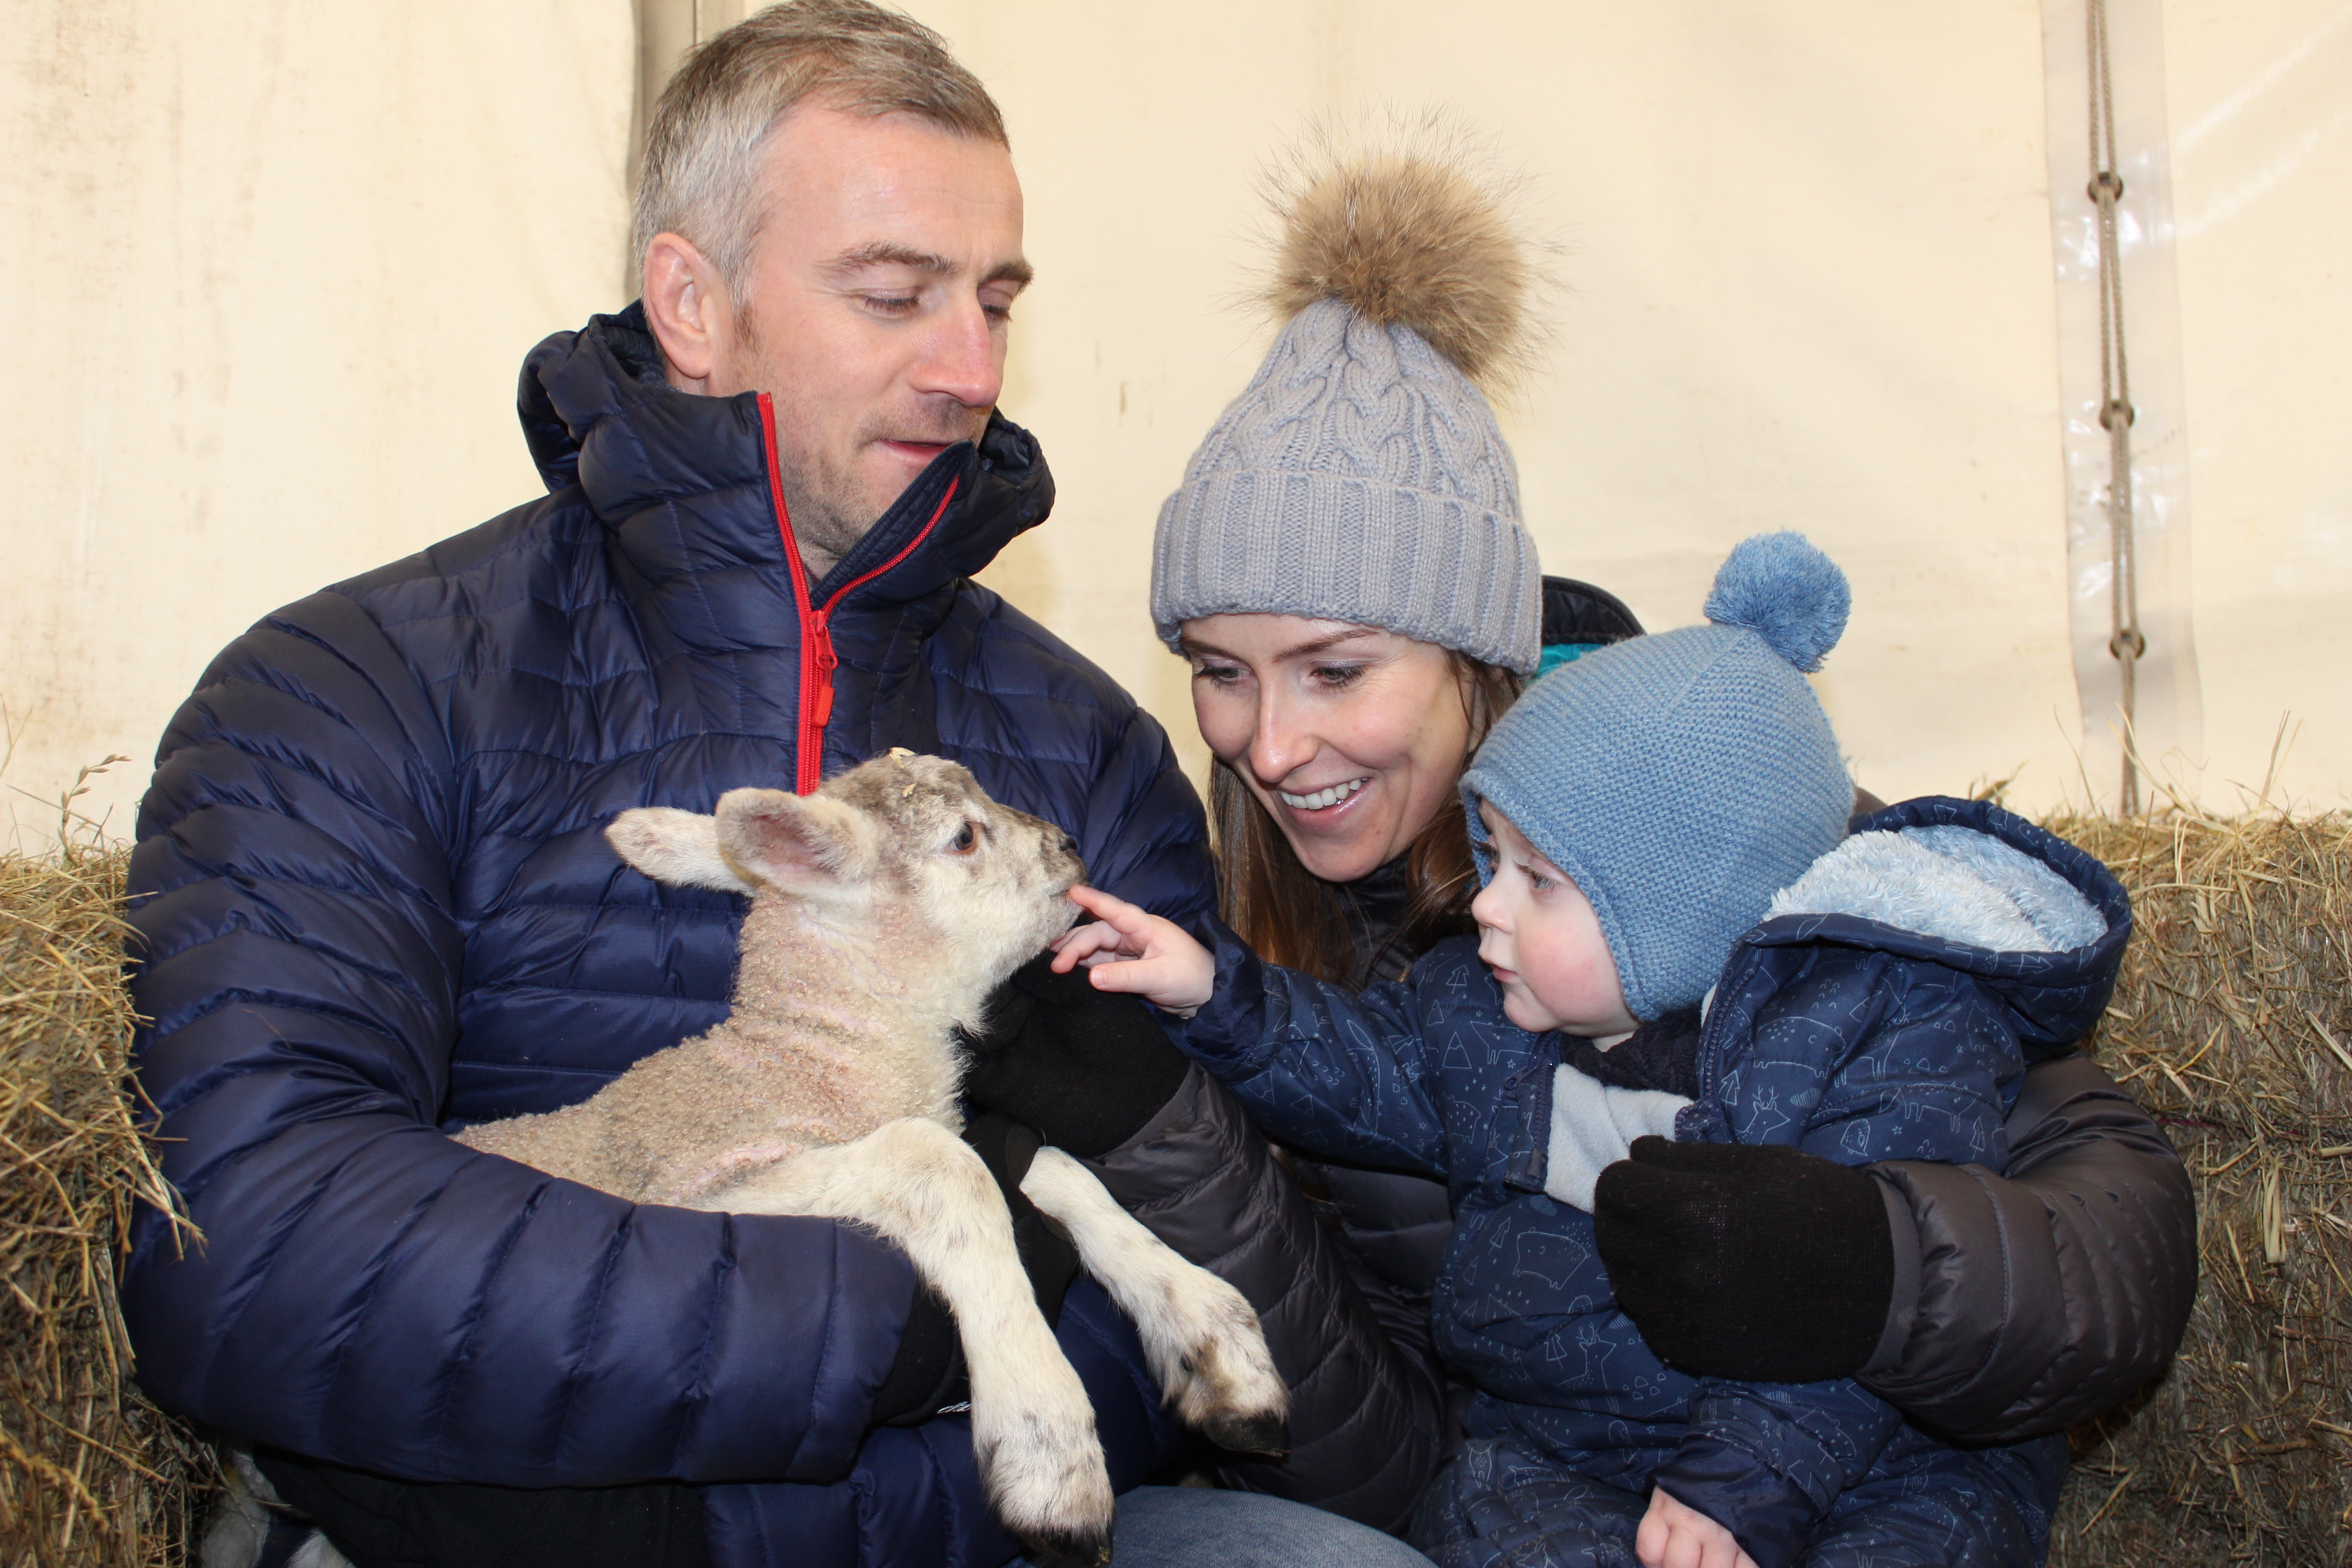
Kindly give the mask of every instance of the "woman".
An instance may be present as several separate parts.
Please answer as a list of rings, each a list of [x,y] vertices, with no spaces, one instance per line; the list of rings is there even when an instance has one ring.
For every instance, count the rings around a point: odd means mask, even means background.
[[[1515,468],[1476,382],[1512,362],[1526,268],[1504,226],[1472,181],[1443,164],[1391,158],[1337,168],[1290,204],[1277,300],[1290,316],[1264,367],[1213,430],[1160,515],[1152,601],[1159,633],[1192,663],[1196,718],[1215,759],[1211,801],[1227,921],[1261,954],[1346,984],[1394,976],[1439,938],[1465,929],[1475,882],[1455,786],[1469,754],[1524,678],[1589,646],[1640,632],[1622,604],[1586,585],[1539,577],[1518,512]],[[2194,1289],[2194,1215],[2185,1175],[2160,1132],[2088,1059],[2075,1058],[2030,1073],[2011,1120],[2008,1174],[1902,1163],[1856,1171],[1769,1150],[1669,1148],[1612,1168],[1601,1191],[1598,1236],[1622,1302],[1661,1353],[1710,1373],[1788,1382],[1853,1374],[1920,1423],[1960,1438],[2016,1441],[2104,1410],[2163,1365],[2178,1341]],[[1426,1298],[1449,1226],[1443,1190],[1420,1179],[1295,1159],[1304,1185],[1326,1196],[1356,1256],[1408,1320]]]

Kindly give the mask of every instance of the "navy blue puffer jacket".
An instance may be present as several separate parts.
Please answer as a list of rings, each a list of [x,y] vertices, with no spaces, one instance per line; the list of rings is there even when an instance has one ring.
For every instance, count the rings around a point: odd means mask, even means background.
[[[269,616],[217,658],[163,737],[132,864],[142,1086],[160,1113],[164,1164],[205,1237],[184,1252],[153,1214],[140,1219],[121,1293],[144,1385],[163,1404],[240,1436],[413,1479],[582,1486],[653,1479],[804,1483],[719,1487],[709,1496],[710,1537],[721,1563],[1000,1563],[1014,1550],[982,1505],[960,1420],[868,1433],[872,1397],[896,1355],[915,1279],[895,1248],[835,1221],[643,1208],[456,1145],[443,1128],[579,1101],[635,1060],[724,1016],[740,908],[730,897],[656,886],[622,867],[600,831],[620,809],[654,803],[706,811],[729,787],[809,784],[894,744],[963,760],[996,797],[1072,831],[1097,884],[1189,922],[1213,900],[1200,808],[1160,729],[1101,672],[968,576],[1049,510],[1053,486],[1034,441],[1007,422],[942,455],[823,584],[806,584],[780,501],[768,400],[688,396],[667,388],[635,311],[541,344],[523,372],[523,422],[551,493],[486,525]],[[1059,1336],[1089,1386],[1118,1487],[1161,1463],[1172,1440],[1129,1328],[1085,1279],[1066,1301]]]

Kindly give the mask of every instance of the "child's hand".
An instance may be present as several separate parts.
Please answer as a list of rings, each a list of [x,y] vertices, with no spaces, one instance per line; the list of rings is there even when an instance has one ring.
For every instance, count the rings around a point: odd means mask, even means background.
[[[1636,1555],[1643,1568],[1758,1568],[1752,1558],[1741,1550],[1731,1532],[1708,1516],[1683,1503],[1661,1489],[1654,1490],[1651,1504],[1636,1533]]]
[[[1137,994],[1166,1011],[1188,1017],[1209,999],[1213,988],[1214,961],[1207,950],[1177,925],[1099,890],[1081,886],[1069,890],[1069,898],[1098,921],[1072,930],[1055,943],[1054,973],[1067,973],[1082,961],[1092,965],[1092,984],[1099,991]]]

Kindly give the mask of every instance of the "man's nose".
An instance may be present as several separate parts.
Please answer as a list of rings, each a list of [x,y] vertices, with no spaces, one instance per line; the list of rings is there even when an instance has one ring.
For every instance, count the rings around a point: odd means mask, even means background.
[[[976,300],[965,300],[941,314],[928,340],[923,363],[918,366],[915,378],[917,391],[950,396],[966,406],[977,409],[994,406],[1003,386],[1002,345],[988,316]]]

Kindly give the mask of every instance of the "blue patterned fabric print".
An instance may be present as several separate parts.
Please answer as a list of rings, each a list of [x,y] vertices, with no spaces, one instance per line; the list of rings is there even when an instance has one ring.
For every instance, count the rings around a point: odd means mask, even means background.
[[[1692,1376],[1660,1363],[1615,1305],[1588,1215],[1543,1194],[1556,1038],[1517,1029],[1467,938],[1434,949],[1404,981],[1350,994],[1259,962],[1229,938],[1220,943],[1218,994],[1188,1027],[1185,1042],[1276,1136],[1320,1155],[1436,1174],[1449,1182],[1458,1221],[1433,1309],[1441,1352],[1481,1391],[1468,1418],[1472,1444],[1424,1500],[1414,1538],[1444,1568],[1614,1563],[1654,1484],[1729,1526],[1761,1568],[1938,1563],[2022,1565],[2040,1562],[2067,1456],[2063,1439],[1964,1452],[1906,1426],[1893,1408],[1852,1380],[1775,1386]],[[2000,952],[1835,911],[1769,918],[1741,937],[1724,969],[1699,1046],[1700,1092],[1676,1127],[1683,1140],[1783,1143],[1851,1165],[1892,1158],[2001,1163],[2002,1123],[2025,1066],[2081,1037],[2108,1000],[2130,920],[2121,886],[2091,857],[1988,804],[1928,798],[1895,806],[1856,826],[1865,833],[1955,826],[1993,837],[2046,867],[2077,892],[2105,934],[2064,952]]]

